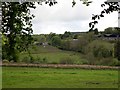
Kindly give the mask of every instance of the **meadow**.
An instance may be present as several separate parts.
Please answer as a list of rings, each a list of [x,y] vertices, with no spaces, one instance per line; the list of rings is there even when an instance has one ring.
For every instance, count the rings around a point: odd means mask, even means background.
[[[30,53],[31,57],[32,55],[32,59],[30,62],[30,57],[29,57],[27,52],[24,52],[19,55],[19,59],[18,62],[20,62],[31,63],[29,62],[40,64],[38,63],[53,64],[60,64],[58,63],[65,64],[80,64],[87,63],[87,61],[83,58],[81,57],[80,53],[71,51],[67,51],[58,49],[56,47],[50,46],[49,45],[45,47],[43,46],[35,46],[34,48],[30,48],[31,55]]]
[[[101,70],[103,69],[97,70],[88,69],[72,68],[49,68],[31,67],[2,67],[2,87],[5,88],[118,88],[118,70]],[[32,54],[30,54],[32,58],[30,58],[29,54],[26,52],[22,52],[19,56],[18,64],[22,63],[43,64],[81,64],[88,64],[87,60],[83,57],[83,55],[78,52],[61,50],[55,47],[51,46],[47,45],[49,46],[41,46],[31,47],[29,48],[31,53]]]
[[[2,82],[3,88],[118,88],[118,71],[116,70],[93,70],[75,69],[66,69],[46,68],[24,67],[3,67],[3,78]]]

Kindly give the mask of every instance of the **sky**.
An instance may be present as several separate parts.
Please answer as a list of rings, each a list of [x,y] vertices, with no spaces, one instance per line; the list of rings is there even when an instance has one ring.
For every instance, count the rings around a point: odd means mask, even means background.
[[[100,14],[101,10],[105,9],[103,8],[101,8],[101,4],[107,0],[92,0],[93,2],[89,5],[91,6],[86,6],[79,1],[81,0],[75,0],[77,2],[75,6],[73,8],[72,6],[72,2],[73,0],[55,0],[59,3],[51,7],[50,6],[45,4],[41,5],[37,5],[36,3],[36,9],[31,9],[31,13],[35,15],[35,17],[32,21],[33,27],[32,25],[33,30],[33,34],[48,34],[52,32],[58,34],[62,34],[66,31],[75,32],[84,32],[89,31],[89,22],[93,20],[90,19],[92,18],[92,14]],[[105,28],[110,27],[118,27],[118,12],[114,12],[108,15],[105,15],[105,17],[100,19],[98,24],[95,26],[97,27],[99,31],[103,31]]]

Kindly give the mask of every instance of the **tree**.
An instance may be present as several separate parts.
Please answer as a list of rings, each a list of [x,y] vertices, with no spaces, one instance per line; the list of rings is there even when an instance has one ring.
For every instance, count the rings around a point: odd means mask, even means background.
[[[94,33],[92,32],[88,32],[90,33],[87,33],[82,36],[78,38],[78,46],[77,47],[79,52],[84,53],[85,53],[85,48],[88,44],[94,40]]]
[[[120,59],[120,40],[118,39],[115,44],[114,47],[114,55],[119,61]]]
[[[75,34],[73,38],[74,39],[78,39],[79,35],[77,34]]]
[[[94,31],[98,28],[95,28],[95,25],[98,24],[98,20],[102,17],[104,17],[104,14],[109,14],[115,11],[119,12],[120,8],[118,7],[120,7],[118,3],[119,2],[103,2],[105,3],[101,4],[101,7],[109,6],[108,7],[103,9],[99,15],[94,15],[93,13],[92,20],[89,24],[90,30],[88,31]],[[119,53],[120,49],[120,40],[118,40],[115,45],[115,55],[118,59],[119,61],[120,59],[120,51]],[[119,32],[120,32],[119,28],[117,26],[117,29],[115,30],[115,34],[117,30],[117,34],[120,34]],[[89,1],[87,0],[81,0],[85,2],[85,1]],[[75,4],[74,2],[73,4]],[[91,3],[91,2],[90,1],[90,3]],[[86,5],[87,5],[87,4],[86,3]],[[89,4],[88,3],[88,5],[89,5]]]
[[[31,20],[34,16],[29,14],[31,13],[30,12],[28,8],[31,7],[31,8],[35,8],[34,4],[29,2],[26,2],[21,4],[18,2],[3,2],[2,5],[2,33],[5,37],[7,40],[7,41],[3,46],[3,60],[4,58],[10,60],[8,61],[13,60],[16,62],[17,57],[16,53],[19,51],[25,50],[31,42],[32,40],[31,33],[32,35],[32,30],[31,25],[32,27]]]
[[[45,35],[41,35],[39,38],[39,42],[42,43],[43,43],[47,40],[46,39]]]
[[[68,40],[62,40],[61,45],[61,47],[60,48],[64,50],[70,50],[70,46],[71,40],[67,39]]]
[[[65,32],[61,37],[62,39],[71,38],[72,37],[72,33],[70,32],[65,31]]]
[[[97,27],[94,31],[94,34],[98,35],[99,33]]]
[[[103,2],[105,3],[101,4],[101,7],[109,6],[108,7],[103,9],[99,15],[94,15],[93,13],[92,20],[94,20],[89,23],[90,30],[92,30],[96,29],[95,26],[97,23],[98,25],[98,20],[103,17],[104,17],[104,14],[109,14],[115,11],[119,11],[120,9],[119,10],[119,6],[118,2]]]
[[[103,7],[107,6],[107,8],[104,8],[99,15],[97,15],[93,14],[92,19],[92,20],[89,24],[90,29],[88,30],[91,31],[96,31],[97,28],[95,28],[95,25],[98,24],[98,20],[103,17],[104,17],[104,14],[109,14],[115,11],[119,12],[120,9],[119,6],[118,2],[113,2],[115,1],[111,2],[113,1],[109,2],[105,1],[102,5],[101,3],[101,7]],[[92,4],[92,1],[88,0],[79,0],[83,2],[83,4],[86,4],[84,5],[89,6],[91,2]],[[75,0],[73,0],[72,5],[72,7],[76,5],[76,4]],[[96,21],[96,19],[97,19],[97,20]]]
[[[3,48],[2,52],[3,54],[2,58],[5,59],[10,60],[8,61],[14,60],[16,63],[17,57],[17,53],[20,52],[25,51],[23,50],[28,50],[29,45],[32,43],[33,38],[31,36],[32,32],[33,33],[31,20],[32,20],[33,17],[34,19],[34,15],[31,15],[30,12],[30,8],[34,8],[35,10],[35,2],[22,2],[24,3],[16,2],[2,2],[2,31],[1,29],[2,33],[2,34],[6,40],[5,39],[5,43],[3,39],[4,44],[2,44],[2,48]],[[51,1],[43,0],[45,1],[38,2],[38,4],[42,4],[42,2],[44,2],[50,6],[51,6],[57,3],[56,1]]]
[[[111,27],[109,27],[105,29],[104,33],[107,34],[113,34],[113,28]]]
[[[120,28],[118,27],[109,27],[104,30],[104,34],[114,34],[119,35],[120,33]]]
[[[120,28],[118,27],[114,27],[114,33],[120,35]]]
[[[95,40],[90,43],[88,43],[88,44],[85,48],[85,53],[86,57],[90,64],[103,64],[101,65],[105,64],[104,65],[112,63],[114,61],[112,56],[113,54],[113,45],[111,43],[101,40]]]
[[[47,39],[48,38],[49,41],[50,39],[51,41],[52,37],[56,36],[56,33],[52,33],[52,32],[48,35]]]
[[[84,5],[89,6],[91,2],[92,4],[92,1],[88,0],[79,0],[83,2],[83,4],[86,4]],[[76,4],[76,1],[74,0],[73,0],[72,5],[73,8]]]
[[[51,41],[53,46],[60,47],[61,43],[61,38],[59,36],[56,36],[52,37]]]

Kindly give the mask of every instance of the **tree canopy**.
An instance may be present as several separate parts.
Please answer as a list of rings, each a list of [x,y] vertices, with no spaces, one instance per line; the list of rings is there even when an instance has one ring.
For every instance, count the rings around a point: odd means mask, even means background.
[[[4,59],[8,59],[9,61],[12,60],[16,61],[17,59],[17,52],[20,52],[28,49],[29,45],[31,44],[33,39],[31,35],[33,34],[31,33],[33,33],[31,20],[34,18],[34,15],[30,13],[30,8],[34,8],[34,9],[36,8],[35,3],[36,2],[21,2],[23,3],[19,2],[2,2],[2,28],[1,30],[3,38],[2,41],[3,42],[2,45],[3,50],[2,51],[3,55],[2,58]],[[57,3],[55,0],[53,1],[45,0],[41,2],[38,2],[38,4],[42,5],[42,2],[45,2],[45,4],[49,4],[49,6],[51,6]]]
[[[102,8],[103,6],[103,9],[100,14],[96,15],[93,14],[92,19],[93,20],[89,23],[90,31],[93,30],[97,29],[95,27],[96,24],[98,24],[98,20],[103,17],[104,17],[105,14],[110,14],[115,11],[118,11],[119,13],[120,7],[118,3],[119,2],[105,2],[102,4],[101,5]],[[109,6],[106,8],[104,8],[105,6]]]

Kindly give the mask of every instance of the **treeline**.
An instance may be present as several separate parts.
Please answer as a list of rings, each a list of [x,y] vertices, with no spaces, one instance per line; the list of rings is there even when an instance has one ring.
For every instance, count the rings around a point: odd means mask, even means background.
[[[47,42],[48,44],[56,47],[63,50],[73,51],[80,52],[82,55],[83,53],[84,58],[86,58],[87,59],[89,64],[96,64],[107,65],[105,64],[112,65],[118,65],[118,60],[120,60],[120,52],[119,54],[120,48],[120,43],[119,39],[113,42],[106,41],[102,40],[96,38],[95,35],[97,33],[93,32],[81,33],[75,34],[66,31],[64,34],[59,34],[51,33],[47,35],[43,35],[33,36],[38,38],[35,39],[35,41],[40,41],[41,44]],[[106,32],[106,29],[105,30],[105,31],[101,33],[105,34],[103,33],[112,34],[107,32],[108,30],[109,32],[108,28]],[[117,34],[119,34],[118,32]]]
[[[103,33],[104,34],[116,34],[120,35],[120,28],[118,27],[109,27],[105,29]]]

